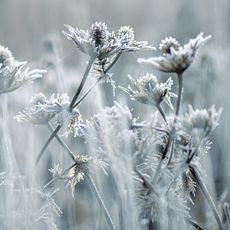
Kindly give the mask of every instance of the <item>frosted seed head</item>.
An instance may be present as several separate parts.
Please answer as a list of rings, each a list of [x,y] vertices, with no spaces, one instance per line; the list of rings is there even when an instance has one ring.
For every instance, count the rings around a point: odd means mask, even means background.
[[[135,81],[130,75],[129,78],[132,83],[133,87],[129,86],[126,88],[120,87],[121,89],[130,95],[131,99],[136,100],[144,104],[153,105],[158,106],[163,100],[171,107],[169,108],[173,108],[171,101],[171,97],[175,97],[176,95],[171,92],[171,89],[173,82],[171,78],[169,78],[166,82],[162,83],[158,83],[157,77],[152,74],[147,73],[145,76],[140,77]]]
[[[14,58],[10,50],[7,48],[0,45],[0,69],[5,67],[8,66],[12,65],[14,62]]]
[[[171,48],[175,48],[173,49],[178,50],[180,46],[180,44],[175,38],[169,37],[167,37],[163,40],[162,40],[159,46],[159,48],[162,52],[164,54],[171,54]]]
[[[167,38],[161,42],[160,47],[163,53],[163,56],[155,57],[153,57],[146,59],[141,58],[137,60],[140,63],[152,64],[155,68],[163,72],[182,74],[190,65],[194,60],[201,46],[202,46],[212,37],[210,36],[203,37],[203,33],[200,33],[196,38],[192,39],[190,39],[188,43],[183,46],[184,47],[180,46],[178,42],[172,38]]]
[[[107,25],[105,23],[99,22],[95,22],[95,23],[91,25],[89,32],[89,38],[94,42],[96,47],[101,46],[103,46],[107,39],[108,35]]]

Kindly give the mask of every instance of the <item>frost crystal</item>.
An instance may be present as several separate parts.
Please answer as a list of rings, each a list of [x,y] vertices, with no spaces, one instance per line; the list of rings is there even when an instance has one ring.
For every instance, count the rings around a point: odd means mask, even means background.
[[[167,38],[161,42],[160,47],[163,53],[163,56],[157,57],[153,57],[146,59],[138,59],[139,64],[140,63],[144,63],[151,64],[158,69],[163,72],[174,72],[180,74],[184,72],[190,65],[193,62],[196,55],[200,47],[206,43],[211,37],[212,36],[209,36],[203,37],[203,33],[200,33],[196,38],[188,40],[190,41],[182,47],[179,44],[174,38]]]
[[[0,46],[0,94],[10,92],[15,90],[24,84],[25,82],[32,81],[38,78],[41,78],[44,73],[46,72],[45,70],[37,69],[30,70],[29,68],[24,69],[26,62],[21,62],[15,61],[11,53],[8,48],[3,48],[5,47]]]
[[[68,25],[66,25],[68,32],[63,31],[63,33],[68,39],[73,41],[76,45],[83,53],[96,57],[100,60],[105,59],[115,54],[123,52],[136,51],[143,49],[153,49],[153,47],[148,46],[146,41],[141,42],[134,41],[134,34],[133,29],[128,26],[121,27],[118,31],[108,31],[105,23],[96,22],[92,24],[89,30],[83,30],[76,28],[76,29]]]
[[[150,74],[146,74],[146,75],[139,78],[135,81],[130,75],[129,78],[132,83],[134,88],[131,88],[131,86],[128,86],[128,88],[125,88],[121,87],[124,91],[130,95],[131,99],[136,100],[144,104],[153,105],[159,105],[163,100],[167,103],[170,108],[173,108],[171,101],[171,97],[175,97],[177,96],[170,91],[173,84],[173,79],[172,81],[171,77],[164,83],[158,83],[157,79],[154,75]]]

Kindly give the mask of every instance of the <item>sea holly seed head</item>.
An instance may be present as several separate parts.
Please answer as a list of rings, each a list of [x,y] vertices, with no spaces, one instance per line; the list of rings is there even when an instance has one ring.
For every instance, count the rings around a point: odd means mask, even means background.
[[[167,54],[171,54],[171,48],[175,48],[173,49],[178,50],[180,46],[180,44],[175,38],[171,37],[167,37],[163,40],[162,40],[159,46],[159,48],[162,52],[164,56],[165,53],[165,55]]]
[[[162,41],[159,47],[160,49],[163,53],[163,55],[158,57],[151,57],[147,59],[140,58],[138,61],[140,63],[144,63],[153,65],[154,67],[163,72],[172,73],[182,74],[190,65],[194,60],[201,46],[202,46],[212,37],[210,36],[203,37],[203,33],[200,33],[196,38],[192,39],[190,39],[188,43],[183,46],[180,46],[178,41],[175,39],[170,37]]]
[[[14,58],[10,50],[7,48],[0,45],[0,69],[2,68],[10,65],[13,64],[14,60]]]
[[[118,31],[118,36],[117,34],[118,39],[120,39],[124,41],[127,41],[127,43],[132,43],[134,40],[134,32],[133,28],[132,28],[129,26],[122,26]]]
[[[101,46],[103,46],[105,42],[106,41],[108,36],[107,25],[105,23],[99,22],[95,22],[95,23],[91,25],[89,32],[89,36],[95,44],[96,47]]]

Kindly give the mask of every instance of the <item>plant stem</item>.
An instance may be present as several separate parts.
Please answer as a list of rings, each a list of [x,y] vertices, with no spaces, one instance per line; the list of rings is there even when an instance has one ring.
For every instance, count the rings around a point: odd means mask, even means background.
[[[104,202],[98,189],[93,179],[89,174],[87,177],[87,182],[88,180],[91,189],[94,194],[95,194],[99,204],[102,209],[103,210],[108,223],[111,229],[116,229],[116,228],[107,209]]]
[[[188,223],[192,226],[197,230],[205,230],[195,222],[187,218],[186,219],[187,224]]]
[[[83,100],[92,90],[98,83],[102,78],[103,77],[99,77],[95,82],[86,92],[73,106],[73,108],[77,107]]]
[[[190,166],[189,168],[191,173],[196,181],[204,196],[207,200],[210,207],[215,217],[217,223],[220,230],[224,230],[221,219],[218,212],[217,208],[211,196],[208,191],[208,190],[205,185],[200,178],[196,171],[194,167]]]
[[[156,106],[158,110],[162,116],[165,122],[168,123],[166,117],[166,116],[161,106],[159,105],[161,104],[157,104],[157,106]]]
[[[176,107],[175,116],[177,117],[179,114],[180,107],[182,95],[183,87],[183,75],[180,73],[177,74],[178,78],[178,97]]]
[[[104,72],[105,73],[107,73],[118,60],[120,57],[122,53],[121,52],[117,54],[115,58],[112,62],[106,69]]]
[[[59,143],[66,151],[73,160],[75,160],[75,155],[73,153],[66,144],[66,143],[62,141],[62,140],[56,132],[55,137]],[[54,131],[51,125],[48,123],[47,125],[50,130],[50,131],[54,132]]]
[[[84,74],[79,86],[76,93],[73,98],[71,102],[69,108],[71,112],[72,110],[74,105],[84,85],[88,76],[90,70],[94,62],[95,58],[96,57],[92,56],[89,61]]]
[[[136,166],[135,169],[135,170],[137,174],[141,177],[148,189],[150,189],[150,191],[152,191],[156,197],[157,198],[159,199],[160,195],[155,189],[153,185],[140,171]],[[186,222],[193,226],[194,227],[198,230],[203,230],[203,228],[201,227],[195,222],[185,217]],[[169,206],[170,209],[173,210],[173,208]]]
[[[98,83],[106,74],[118,60],[122,53],[119,53],[115,58],[111,64],[110,62],[110,65],[105,69],[103,73],[96,81],[86,92],[72,107],[74,108],[78,106],[83,100],[92,90]]]
[[[50,136],[48,140],[46,142],[39,154],[36,160],[35,165],[36,167],[38,163],[39,163],[40,159],[44,153],[46,149],[56,135],[61,128],[62,126],[60,125],[59,124]]]

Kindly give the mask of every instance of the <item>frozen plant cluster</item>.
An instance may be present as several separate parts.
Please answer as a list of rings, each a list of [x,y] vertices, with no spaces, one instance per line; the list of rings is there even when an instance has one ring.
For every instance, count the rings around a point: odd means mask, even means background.
[[[52,177],[42,188],[35,189],[32,182],[26,177],[19,176],[7,179],[7,171],[1,173],[0,188],[4,186],[4,193],[7,198],[7,192],[14,197],[14,203],[6,202],[5,206],[11,211],[9,216],[4,216],[1,209],[0,217],[3,221],[2,226],[6,229],[31,229],[32,224],[36,230],[41,226],[40,222],[47,224],[45,229],[58,228],[54,221],[59,218],[52,213],[68,215],[55,204],[53,196],[58,193],[56,187],[64,182],[66,186],[61,188],[71,204],[78,200],[78,194],[86,193],[89,189],[98,203],[97,209],[91,209],[101,217],[101,221],[94,223],[95,229],[143,230],[228,229],[230,221],[230,211],[228,202],[218,203],[208,187],[205,174],[204,159],[209,159],[208,152],[211,146],[211,135],[218,125],[222,109],[216,109],[214,105],[207,109],[194,108],[183,101],[183,93],[186,89],[182,81],[191,81],[186,76],[186,71],[194,61],[201,47],[209,41],[211,37],[200,33],[183,46],[173,37],[167,37],[160,42],[159,49],[163,56],[138,59],[138,63],[149,64],[159,71],[172,74],[168,79],[162,82],[152,73],[145,73],[141,76],[128,76],[131,85],[125,86],[119,85],[119,93],[129,98],[143,107],[142,112],[148,107],[152,111],[152,115],[147,118],[143,112],[139,117],[135,117],[135,110],[122,102],[114,101],[113,107],[106,106],[89,118],[84,118],[81,105],[85,102],[85,98],[95,89],[96,85],[109,81],[116,87],[116,80],[111,71],[112,67],[116,65],[123,53],[145,51],[155,52],[155,48],[144,41],[136,41],[134,30],[129,26],[123,26],[116,30],[109,30],[107,24],[100,22],[96,22],[85,30],[66,25],[67,31],[63,31],[64,36],[73,42],[73,46],[88,56],[89,60],[84,73],[74,95],[70,96],[66,93],[59,93],[48,96],[42,93],[35,94],[31,99],[29,105],[14,117],[19,122],[28,122],[34,125],[41,125],[42,129],[46,127],[50,130],[50,135],[42,147],[39,153],[30,153],[36,155],[33,168],[33,174],[37,171],[38,165],[45,164],[43,156],[48,154],[54,166],[43,173]],[[46,71],[37,69],[33,70],[25,68],[26,62],[16,62],[8,48],[0,46],[0,94],[10,92],[18,88],[26,82],[41,77]],[[96,77],[96,82],[89,87],[86,83],[90,76]],[[65,160],[52,155],[59,155],[58,147],[66,155]],[[69,229],[81,228],[73,221],[73,225]],[[76,147],[80,142],[83,147],[80,152]],[[93,221],[93,217],[87,216],[87,222]],[[56,139],[58,146],[50,145]],[[37,196],[35,204],[31,200]],[[23,211],[15,203],[24,207]],[[193,214],[197,212],[202,218]],[[174,91],[177,84],[178,92]],[[36,204],[43,204],[40,208]],[[10,222],[11,215],[14,221]],[[206,210],[210,215],[206,216]]]

